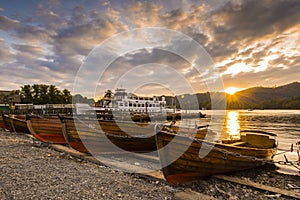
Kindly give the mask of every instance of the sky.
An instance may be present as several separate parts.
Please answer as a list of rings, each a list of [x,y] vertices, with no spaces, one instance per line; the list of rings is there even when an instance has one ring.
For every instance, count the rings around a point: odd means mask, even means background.
[[[103,95],[104,91],[120,87],[144,96],[167,94],[178,94],[225,89],[231,87],[241,89],[258,86],[273,87],[299,81],[300,63],[300,0],[159,0],[153,1],[117,0],[113,1],[101,0],[26,0],[0,0],[0,90],[15,90],[26,84],[54,84],[60,89],[66,88],[73,92],[95,97]]]

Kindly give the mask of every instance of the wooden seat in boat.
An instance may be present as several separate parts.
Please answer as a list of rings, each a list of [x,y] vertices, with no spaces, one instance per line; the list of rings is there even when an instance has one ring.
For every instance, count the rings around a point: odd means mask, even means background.
[[[239,141],[240,142],[235,142],[231,144],[227,144],[230,146],[243,146],[247,144],[247,142]]]
[[[259,148],[271,148],[275,146],[275,139],[270,138],[270,136],[262,134],[248,133],[244,135],[241,135],[241,140],[249,144],[249,146]]]

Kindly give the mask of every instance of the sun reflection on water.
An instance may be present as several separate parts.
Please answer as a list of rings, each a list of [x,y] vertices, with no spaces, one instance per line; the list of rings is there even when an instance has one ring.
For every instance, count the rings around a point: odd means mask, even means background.
[[[240,138],[239,137],[240,128],[239,117],[239,113],[236,111],[229,111],[227,112],[226,121],[225,132],[230,139]]]

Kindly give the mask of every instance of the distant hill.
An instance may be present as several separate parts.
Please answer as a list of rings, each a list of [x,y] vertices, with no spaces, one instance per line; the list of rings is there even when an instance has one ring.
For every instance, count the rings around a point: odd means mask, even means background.
[[[294,82],[289,84],[281,86],[275,87],[255,87],[246,89],[236,93],[233,95],[226,94],[227,106],[228,109],[300,109],[300,82]],[[211,102],[210,95],[218,95],[221,97],[225,93],[215,93],[211,94],[207,92],[205,93],[200,93],[196,94],[197,99],[195,99],[195,96],[190,94],[179,95],[175,97],[170,96],[166,97],[167,105],[185,109],[203,109],[201,108],[211,109]]]
[[[238,92],[234,95],[227,95],[227,107],[233,109],[245,109],[249,108],[256,109],[284,109],[282,108],[290,109],[294,108],[295,109],[300,109],[300,82],[294,82],[289,84],[277,87],[271,87],[273,88],[265,87],[255,87],[251,88]]]

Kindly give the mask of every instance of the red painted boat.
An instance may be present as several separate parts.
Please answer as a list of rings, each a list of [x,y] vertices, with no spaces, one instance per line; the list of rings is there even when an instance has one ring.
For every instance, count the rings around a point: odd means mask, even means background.
[[[28,115],[26,121],[27,119],[27,125],[30,132],[34,137],[40,141],[45,143],[62,144],[67,144],[67,142],[64,137],[62,130],[62,125],[60,120],[58,116],[46,116]]]

